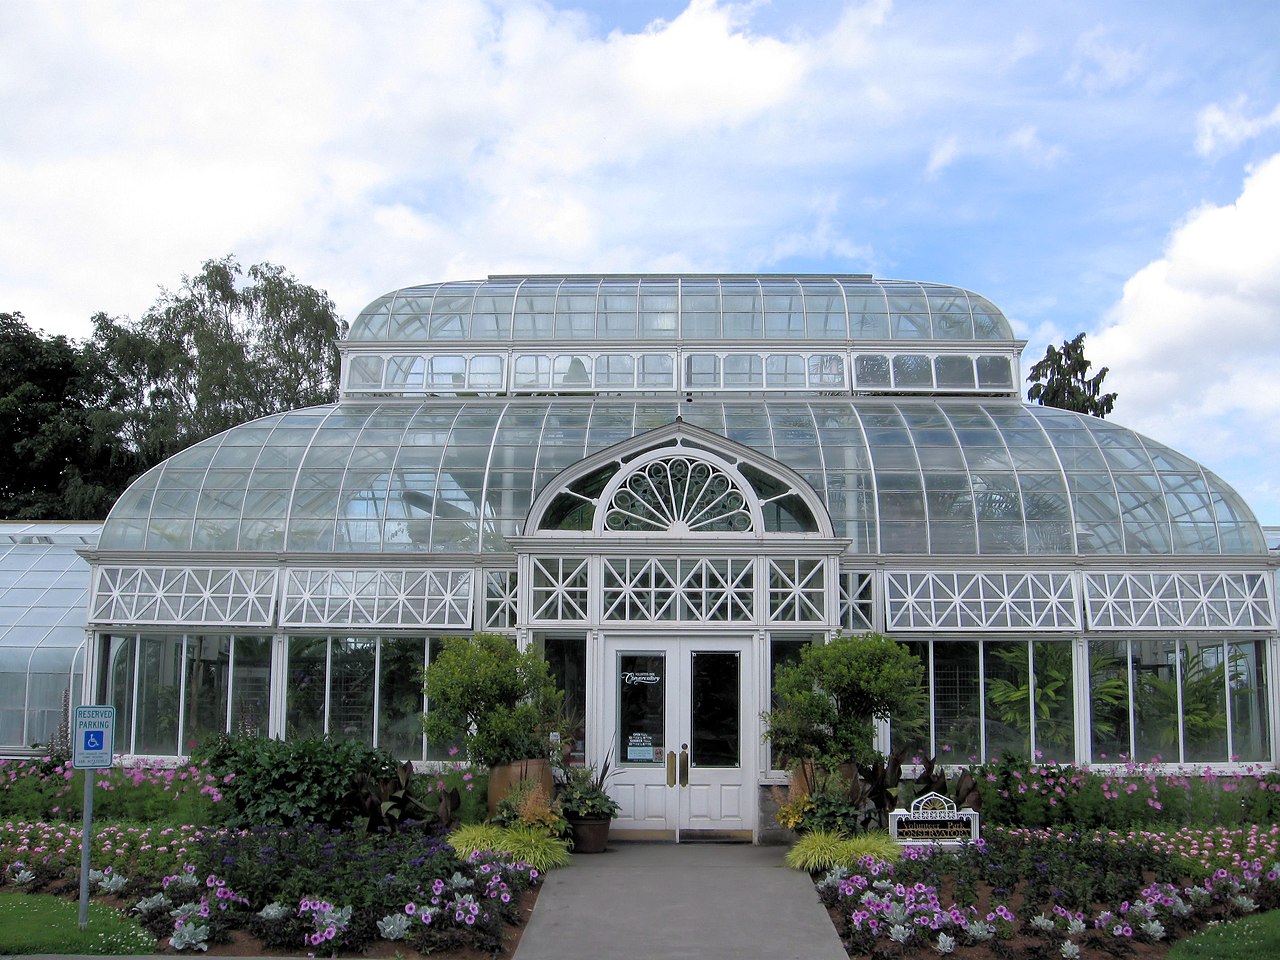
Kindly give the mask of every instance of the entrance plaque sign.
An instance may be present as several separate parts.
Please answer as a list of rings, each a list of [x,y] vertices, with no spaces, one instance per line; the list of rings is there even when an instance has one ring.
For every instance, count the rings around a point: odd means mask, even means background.
[[[889,830],[892,837],[902,845],[958,846],[976,841],[979,837],[979,813],[967,807],[958,809],[953,801],[937,792],[931,792],[916,799],[907,810],[899,809],[889,813]]]

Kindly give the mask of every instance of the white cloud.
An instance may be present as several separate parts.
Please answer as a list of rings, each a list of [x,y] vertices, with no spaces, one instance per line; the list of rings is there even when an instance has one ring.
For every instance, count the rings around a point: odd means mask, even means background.
[[[1061,146],[1043,143],[1037,128],[1032,125],[1024,125],[1008,136],[1006,143],[1029,162],[1033,166],[1039,168],[1051,167],[1060,161],[1065,153]]]
[[[927,179],[934,179],[959,156],[960,152],[958,139],[954,136],[948,136],[934,145],[930,153],[925,172]]]
[[[1128,49],[1107,40],[1107,30],[1100,26],[1081,35],[1075,45],[1073,60],[1067,72],[1067,80],[1091,94],[1097,94],[1123,87],[1137,75],[1144,59],[1142,48]]]
[[[1278,153],[1250,172],[1238,198],[1231,204],[1198,208],[1171,234],[1163,256],[1131,276],[1104,329],[1088,342],[1088,354],[1095,364],[1111,366],[1106,386],[1119,394],[1115,415],[1119,421],[1197,457],[1230,480],[1241,476],[1240,489],[1262,514],[1280,515],[1280,493],[1271,477],[1280,458],[1280,321],[1280,238],[1274,226],[1280,219],[1280,157]]]
[[[1280,103],[1270,113],[1252,117],[1246,115],[1247,99],[1242,94],[1226,106],[1213,104],[1201,110],[1197,117],[1196,152],[1202,156],[1209,156],[1230,150],[1275,128],[1280,128]]]

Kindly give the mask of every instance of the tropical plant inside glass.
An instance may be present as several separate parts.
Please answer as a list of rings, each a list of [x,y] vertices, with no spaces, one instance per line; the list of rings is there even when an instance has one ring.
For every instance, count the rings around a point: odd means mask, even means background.
[[[1074,699],[1072,644],[1068,642],[1039,642],[1031,645],[1032,663],[1026,645],[990,645],[989,654],[1003,669],[1004,677],[989,669],[987,680],[987,696],[1000,722],[1029,735],[1034,711],[1036,750],[1066,759],[1070,757],[1074,742]],[[1114,709],[1126,703],[1127,691],[1118,660],[1096,654],[1090,658],[1090,700],[1094,708],[1093,727],[1097,734],[1114,735],[1116,723]]]
[[[1187,754],[1192,754],[1225,740],[1227,722],[1225,703],[1225,664],[1220,660],[1215,663],[1204,655],[1209,652],[1218,652],[1221,648],[1217,645],[1190,656],[1185,643],[1180,643],[1178,656],[1182,683],[1172,668],[1136,670],[1134,693],[1139,742],[1149,751],[1169,759],[1178,759],[1180,727]]]

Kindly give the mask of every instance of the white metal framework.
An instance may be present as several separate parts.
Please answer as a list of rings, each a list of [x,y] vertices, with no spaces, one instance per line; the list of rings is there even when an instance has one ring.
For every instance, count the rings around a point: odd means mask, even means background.
[[[287,571],[281,623],[286,626],[322,627],[335,626],[405,626],[468,629],[472,622],[473,572],[469,569],[352,569],[319,567],[315,568],[291,568]]]
[[[1126,571],[1086,574],[1084,588],[1090,627],[1097,630],[1136,630],[1271,629],[1275,625],[1270,576],[1263,572],[1218,572],[1206,573]]]
[[[272,567],[248,566],[220,566],[99,565],[95,569],[90,621],[99,623],[213,625],[245,627],[270,625],[274,622],[279,570]]]
[[[1081,626],[1075,578],[1067,572],[1002,572],[964,573],[903,571],[886,573],[885,596],[888,630],[893,631],[933,630],[989,631],[1046,630],[1077,630]]]

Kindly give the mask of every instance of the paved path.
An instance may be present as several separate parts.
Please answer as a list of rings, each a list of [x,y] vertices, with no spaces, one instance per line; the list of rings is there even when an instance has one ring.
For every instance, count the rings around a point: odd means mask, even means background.
[[[678,844],[611,841],[605,854],[575,856],[570,867],[549,872],[531,920],[513,960],[764,960],[848,960],[807,875],[784,867],[785,847],[718,844]]]

